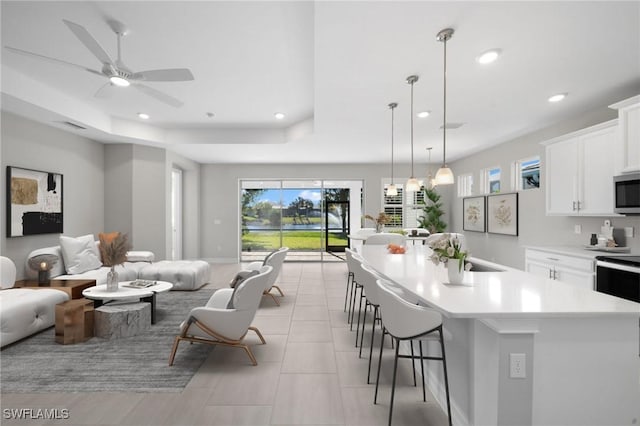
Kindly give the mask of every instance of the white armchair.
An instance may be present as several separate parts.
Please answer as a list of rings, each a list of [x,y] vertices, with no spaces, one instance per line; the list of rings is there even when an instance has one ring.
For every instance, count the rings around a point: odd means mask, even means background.
[[[266,257],[263,262],[253,262],[246,266],[248,270],[259,270],[264,265],[268,265],[273,267],[273,272],[266,283],[263,294],[271,297],[278,306],[280,303],[272,293],[270,293],[272,289],[276,288],[283,298],[284,294],[279,286],[276,285],[275,282],[279,275],[284,261],[289,250],[289,247],[283,247],[273,252]]]
[[[266,343],[260,331],[251,325],[260,302],[264,289],[274,270],[270,265],[260,267],[259,273],[249,277],[237,285],[234,289],[228,288],[220,289],[215,292],[204,307],[198,307],[191,310],[186,320],[180,325],[180,333],[175,339],[168,365],[172,366],[179,343],[184,340],[194,342],[243,348],[255,366],[257,362],[249,347],[242,342],[248,330],[254,331],[260,339],[262,344]]]

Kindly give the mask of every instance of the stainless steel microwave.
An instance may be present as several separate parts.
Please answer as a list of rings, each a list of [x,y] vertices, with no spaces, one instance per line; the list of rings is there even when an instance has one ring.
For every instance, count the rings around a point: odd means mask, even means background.
[[[615,213],[631,215],[640,215],[640,173],[631,173],[614,177],[614,211]]]

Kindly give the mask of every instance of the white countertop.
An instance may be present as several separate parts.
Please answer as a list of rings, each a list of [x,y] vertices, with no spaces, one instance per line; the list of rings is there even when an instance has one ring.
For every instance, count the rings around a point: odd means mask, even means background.
[[[575,246],[525,246],[525,249],[539,250],[549,252],[573,256],[587,259],[594,260],[596,256],[600,256],[613,255],[617,256],[622,255],[634,255],[634,253],[627,252],[625,253],[603,250],[597,250],[587,249],[583,247]]]
[[[448,317],[467,318],[542,318],[611,315],[640,315],[640,304],[557,281],[543,278],[520,270],[501,266],[504,272],[465,272],[463,285],[446,284],[447,272],[443,265],[435,266],[429,258],[431,251],[427,246],[418,245],[408,246],[406,254],[389,254],[385,246],[366,246],[362,247],[362,255],[371,266],[388,279],[402,286],[422,302],[438,310]],[[490,262],[480,261],[486,265]]]

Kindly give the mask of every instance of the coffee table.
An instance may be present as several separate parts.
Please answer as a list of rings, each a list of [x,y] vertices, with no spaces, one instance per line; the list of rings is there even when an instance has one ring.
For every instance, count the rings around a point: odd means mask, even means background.
[[[137,288],[125,287],[132,281],[124,281],[119,283],[119,287],[117,291],[107,291],[106,285],[101,285],[85,289],[82,293],[85,298],[94,300],[94,307],[97,308],[109,302],[113,301],[131,299],[136,299],[140,301],[151,303],[151,323],[155,325],[156,319],[155,311],[156,301],[156,294],[168,291],[173,287],[172,283],[164,281],[156,281],[155,285],[145,288]]]
[[[69,280],[52,279],[46,284],[39,284],[37,280],[17,280],[14,285],[15,288],[54,289],[62,291],[68,294],[71,299],[78,299],[82,298],[82,291],[90,287],[95,286],[96,282],[94,279],[67,279]]]

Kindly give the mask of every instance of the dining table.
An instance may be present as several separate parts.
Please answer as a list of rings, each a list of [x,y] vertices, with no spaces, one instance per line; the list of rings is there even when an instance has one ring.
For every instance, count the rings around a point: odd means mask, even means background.
[[[446,266],[431,260],[432,251],[427,245],[407,245],[405,254],[392,254],[383,246],[365,246],[359,251],[364,260],[381,278],[401,287],[406,300],[434,309],[442,314],[451,393],[453,424],[559,424],[572,425],[595,424],[630,424],[640,421],[640,304],[555,280],[542,278],[519,269],[472,257],[467,259],[473,269],[464,272],[461,284],[449,284]],[[426,380],[437,401],[445,408],[443,377],[439,367],[427,361]],[[439,347],[431,345],[427,348],[437,352]],[[384,325],[384,305],[381,318]]]

